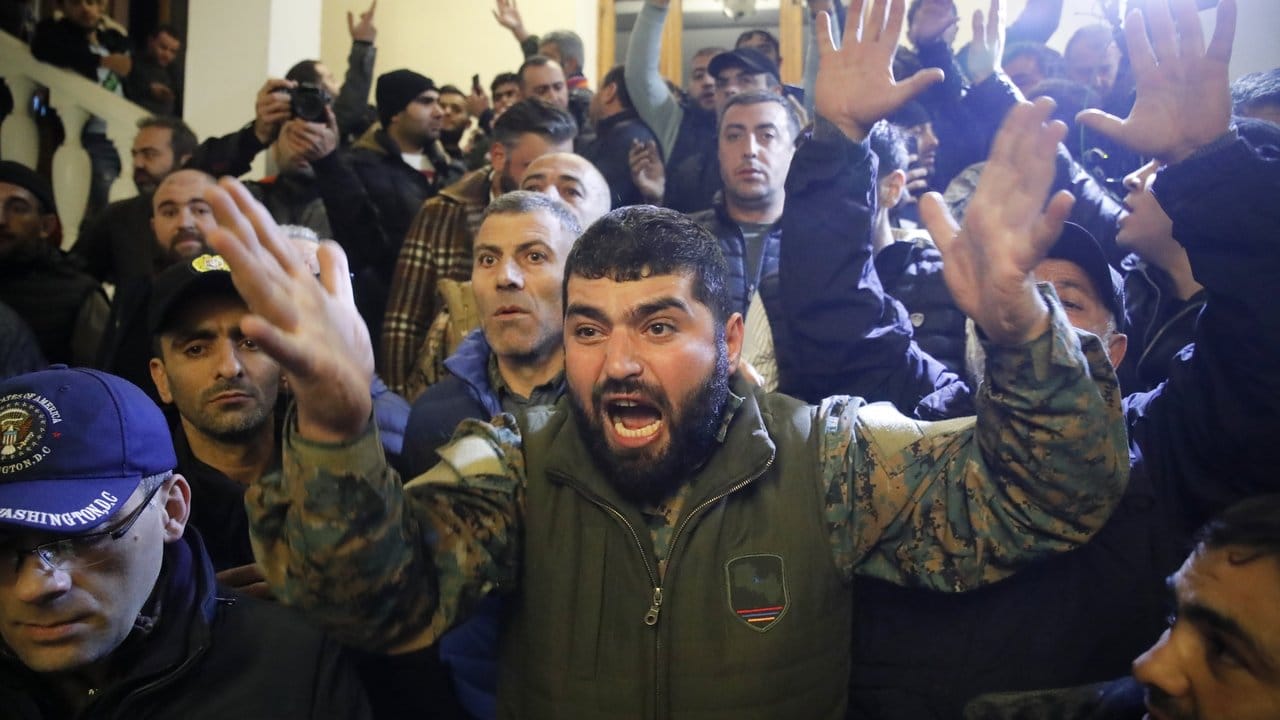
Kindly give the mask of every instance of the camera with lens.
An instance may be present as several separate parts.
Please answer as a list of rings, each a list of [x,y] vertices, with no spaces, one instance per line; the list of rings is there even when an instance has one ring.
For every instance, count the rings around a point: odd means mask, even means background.
[[[326,123],[326,108],[332,103],[332,96],[321,86],[314,83],[299,83],[290,91],[291,97],[291,108],[292,116],[308,122]]]

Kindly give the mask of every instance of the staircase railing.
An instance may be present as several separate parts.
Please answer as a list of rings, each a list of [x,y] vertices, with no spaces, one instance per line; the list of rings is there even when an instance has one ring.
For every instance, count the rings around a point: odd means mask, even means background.
[[[69,247],[73,243],[87,203],[91,178],[90,159],[80,141],[82,127],[91,116],[104,118],[108,136],[120,155],[122,171],[111,189],[111,200],[129,197],[137,193],[131,179],[132,162],[130,154],[138,120],[148,115],[144,109],[73,72],[40,62],[33,57],[28,46],[6,33],[0,32],[0,76],[7,84],[13,96],[15,108],[0,124],[0,158],[20,162],[47,173],[53,187],[63,229],[63,247]],[[52,154],[48,169],[43,167],[41,141],[42,135],[46,140],[43,156],[48,161],[48,131],[42,133],[33,104],[44,102],[47,88],[47,104],[61,121],[64,139]]]

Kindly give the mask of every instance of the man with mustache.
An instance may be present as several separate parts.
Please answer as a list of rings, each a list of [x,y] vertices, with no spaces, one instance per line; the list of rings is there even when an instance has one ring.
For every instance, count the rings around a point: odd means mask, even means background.
[[[152,339],[149,372],[162,402],[174,408],[173,436],[179,471],[188,479],[194,500],[191,521],[204,538],[216,571],[254,563],[242,504],[245,487],[280,466],[275,407],[281,386],[280,366],[239,330],[247,309],[232,284],[225,263],[216,255],[204,254],[169,267],[156,278],[148,319]]]
[[[971,702],[965,710],[965,720],[1010,720],[1014,718],[1052,718],[1056,720],[1266,720],[1280,716],[1280,679],[1274,670],[1280,662],[1280,494],[1266,494],[1240,501],[1210,520],[1195,534],[1193,551],[1167,580],[1171,608],[1167,628],[1151,647],[1134,660],[1131,678],[1064,689],[986,695]]]
[[[781,240],[781,223],[785,202],[784,185],[800,131],[800,120],[788,101],[780,94],[751,92],[733,95],[727,102],[719,121],[718,166],[723,188],[715,197],[711,208],[691,215],[692,219],[716,236],[729,268],[731,297],[734,311],[745,314],[762,279],[776,273]]]
[[[166,265],[164,256],[153,251],[149,221],[152,210],[152,198],[161,181],[188,161],[197,150],[197,136],[181,119],[172,117],[149,117],[140,121],[131,152],[133,160],[133,179],[139,195],[110,203],[100,213],[84,222],[71,253],[81,259],[87,271],[101,281],[121,284],[138,277],[152,275]]]
[[[206,237],[216,226],[211,207],[202,196],[205,190],[215,184],[214,178],[201,170],[183,169],[170,174],[161,181],[152,198],[153,209],[151,223],[155,255],[160,259],[163,269],[209,252]],[[150,274],[133,278],[118,286],[96,365],[133,382],[159,402],[149,369],[151,351],[148,312],[153,290],[154,279]]]
[[[200,142],[189,126],[180,119],[172,117],[148,117],[140,120],[132,148],[133,180],[139,195],[110,203],[98,213],[84,219],[71,252],[96,279],[122,286],[141,277],[152,277],[170,264],[165,254],[156,252],[151,224],[154,195],[161,182],[173,172],[184,167],[202,170],[214,175],[240,176],[248,172],[255,156],[273,142],[291,113],[289,97],[282,89],[290,83],[277,79],[268,79],[256,95],[254,121],[237,131]]]
[[[223,253],[255,318],[244,327],[282,366],[299,401],[286,425],[284,473],[251,486],[246,499],[257,556],[277,596],[352,641],[393,654],[427,646],[485,595],[507,594],[498,716],[514,717],[621,716],[844,717],[849,663],[851,579],[855,572],[952,592],[995,581],[1039,555],[1077,545],[1105,520],[1124,484],[1124,439],[1116,383],[1097,340],[1071,331],[1053,295],[1038,289],[1029,270],[1067,214],[1061,199],[1044,206],[1053,174],[1052,159],[1039,152],[1034,162],[1005,163],[1006,181],[1025,188],[949,248],[963,257],[956,280],[990,347],[990,375],[977,418],[943,425],[917,424],[853,398],[835,397],[816,407],[760,392],[732,373],[741,348],[743,324],[728,295],[725,266],[714,237],[679,213],[643,206],[614,210],[582,234],[565,262],[563,343],[568,394],[557,405],[486,423],[466,420],[441,454],[446,460],[404,486],[382,458],[365,399],[373,352],[352,304],[342,254],[331,245],[321,248],[321,284],[305,275],[267,214],[231,181],[208,194],[222,225],[210,240]],[[820,129],[860,144],[873,122],[939,78],[931,72],[897,85],[888,71],[905,7],[899,0],[874,3],[863,34],[861,6],[851,7],[844,48],[823,44],[816,103],[829,122]],[[1061,135],[1044,106],[1017,107],[1005,144],[1051,149]]]
[[[440,280],[466,281],[471,275],[473,239],[490,199],[519,188],[520,179],[531,162],[546,153],[570,151],[578,129],[570,113],[536,99],[524,99],[511,106],[495,121],[489,165],[472,172],[423,203],[398,251],[382,324],[380,370],[389,386],[412,400],[426,385],[410,386],[411,373],[419,358],[430,327],[441,307],[438,297]]]

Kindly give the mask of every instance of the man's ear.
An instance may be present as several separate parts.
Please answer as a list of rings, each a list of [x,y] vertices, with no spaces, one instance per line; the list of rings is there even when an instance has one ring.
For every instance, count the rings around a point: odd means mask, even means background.
[[[60,228],[60,222],[58,216],[53,213],[49,213],[40,215],[40,236],[43,240],[54,236]]]
[[[495,172],[500,175],[505,169],[507,155],[505,146],[499,141],[495,140],[491,145],[489,153],[490,164]]]
[[[190,501],[191,491],[188,483],[181,474],[175,473],[161,488],[158,494],[161,500],[164,513],[164,534],[166,543],[178,541],[182,537],[190,514]]]
[[[617,83],[611,83],[601,88],[598,91],[601,96],[601,103],[610,103],[614,102],[618,93]]]
[[[1123,333],[1113,332],[1111,334],[1107,349],[1108,355],[1114,368],[1118,368],[1120,364],[1125,356],[1127,349],[1127,335]]]
[[[728,354],[728,365],[731,370],[738,367],[744,340],[745,329],[743,315],[735,311],[726,322],[725,331],[725,337]]]
[[[171,404],[173,399],[163,361],[160,358],[152,357],[149,362],[149,368],[152,380],[156,387],[159,396],[162,401],[167,404]]]
[[[892,172],[880,179],[878,190],[878,201],[881,209],[890,209],[896,206],[901,200],[906,186],[906,175],[904,171],[899,169]]]

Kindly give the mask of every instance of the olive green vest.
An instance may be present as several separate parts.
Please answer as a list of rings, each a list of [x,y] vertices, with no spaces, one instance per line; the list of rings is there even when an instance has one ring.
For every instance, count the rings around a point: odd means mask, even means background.
[[[851,638],[851,591],[834,566],[819,488],[815,410],[786,396],[749,395],[730,424],[726,440],[698,474],[673,540],[659,599],[651,538],[641,514],[614,491],[592,462],[566,404],[523,420],[528,479],[521,588],[509,601],[508,625],[502,630],[499,718],[636,718],[813,720],[844,717]]]

